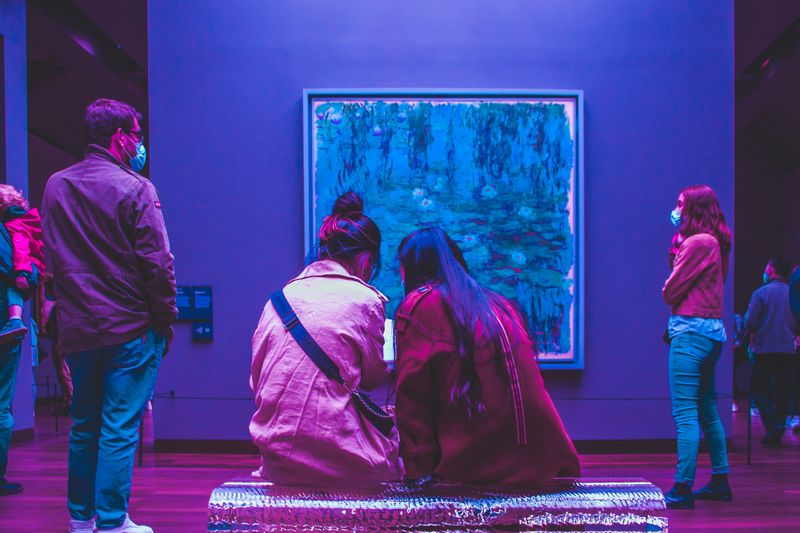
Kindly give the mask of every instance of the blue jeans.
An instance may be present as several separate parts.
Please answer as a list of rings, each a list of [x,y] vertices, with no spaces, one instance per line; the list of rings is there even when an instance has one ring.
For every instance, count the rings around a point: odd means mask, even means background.
[[[21,342],[16,342],[0,346],[0,480],[4,477],[7,469],[8,461],[8,454],[14,422],[11,412],[11,406],[14,394],[16,377],[20,359]]]
[[[89,520],[97,515],[97,528],[113,528],[122,524],[127,513],[139,427],[144,410],[152,392],[165,347],[165,340],[150,330],[145,334],[120,345],[70,354],[67,358],[74,384],[74,395],[70,413],[74,422],[70,435],[69,456],[68,508],[72,519]]]
[[[719,417],[716,401],[715,378],[715,366],[721,354],[722,344],[696,333],[688,332],[675,336],[671,342],[669,354],[669,370],[672,405],[672,414],[677,427],[677,446],[678,458],[675,482],[685,483],[691,486],[695,478],[697,458],[700,440],[700,426],[702,426],[709,450],[713,474],[727,474],[729,470],[724,429]]]

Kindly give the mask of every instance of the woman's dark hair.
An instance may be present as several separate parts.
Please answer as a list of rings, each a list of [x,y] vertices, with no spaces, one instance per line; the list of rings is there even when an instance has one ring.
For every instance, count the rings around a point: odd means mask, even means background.
[[[142,115],[132,106],[126,103],[114,100],[101,98],[96,100],[87,107],[85,114],[85,124],[87,141],[91,144],[96,144],[108,149],[111,143],[111,138],[118,129],[128,132],[132,131],[134,118],[141,123]]]
[[[331,260],[341,263],[351,274],[374,279],[380,270],[380,257],[381,235],[377,226],[370,218],[363,214],[363,201],[357,193],[347,192],[336,200],[331,215],[324,218],[319,231],[319,249],[318,258]]]
[[[681,192],[684,198],[681,213],[681,225],[672,240],[670,251],[670,264],[672,264],[679,249],[685,240],[694,235],[702,233],[710,234],[716,237],[719,244],[722,256],[723,272],[727,276],[729,254],[730,254],[732,237],[717,197],[713,189],[706,185],[685,187]]]
[[[428,283],[437,283],[445,304],[447,314],[454,331],[458,353],[462,363],[459,377],[449,394],[451,403],[465,410],[468,416],[485,409],[482,396],[482,389],[475,366],[476,332],[481,330],[481,338],[490,341],[495,347],[495,353],[502,354],[501,333],[496,316],[498,312],[510,317],[524,330],[521,322],[513,311],[512,304],[500,295],[480,286],[470,274],[461,251],[454,241],[440,228],[426,228],[415,231],[403,239],[398,250],[400,263],[403,269],[407,294]]]

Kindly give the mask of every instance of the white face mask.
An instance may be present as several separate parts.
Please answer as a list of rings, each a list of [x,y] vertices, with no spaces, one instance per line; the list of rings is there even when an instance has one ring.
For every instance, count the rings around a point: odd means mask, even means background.
[[[672,224],[676,227],[680,227],[681,223],[681,217],[682,213],[680,209],[676,208],[670,212],[670,220]]]

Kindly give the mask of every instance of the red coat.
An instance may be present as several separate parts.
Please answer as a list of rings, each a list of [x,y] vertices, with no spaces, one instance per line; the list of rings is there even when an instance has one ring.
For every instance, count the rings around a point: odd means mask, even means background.
[[[486,409],[469,419],[449,402],[449,392],[460,371],[454,332],[447,317],[443,297],[436,287],[426,286],[410,294],[401,305],[396,315],[397,357],[397,418],[401,444],[400,451],[409,479],[431,474],[442,482],[540,487],[556,476],[579,476],[580,468],[577,453],[544,386],[530,340],[515,311],[516,320],[504,319],[503,323],[509,337],[521,391],[521,401],[527,444],[518,445],[517,412],[514,407],[510,382],[505,376],[503,353],[495,354],[494,345],[476,333],[478,347],[475,359]]]
[[[15,272],[26,272],[31,273],[34,264],[40,272],[45,271],[43,252],[41,219],[37,209],[34,208],[24,214],[6,222],[5,226],[12,239],[13,251],[13,264]]]

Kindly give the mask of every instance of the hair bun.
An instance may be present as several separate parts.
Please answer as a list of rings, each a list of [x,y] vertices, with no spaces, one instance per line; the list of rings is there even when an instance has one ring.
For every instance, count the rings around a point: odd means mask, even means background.
[[[335,203],[332,211],[332,215],[337,215],[347,217],[353,216],[360,217],[363,213],[363,201],[359,195],[353,191],[349,191],[340,196]]]

